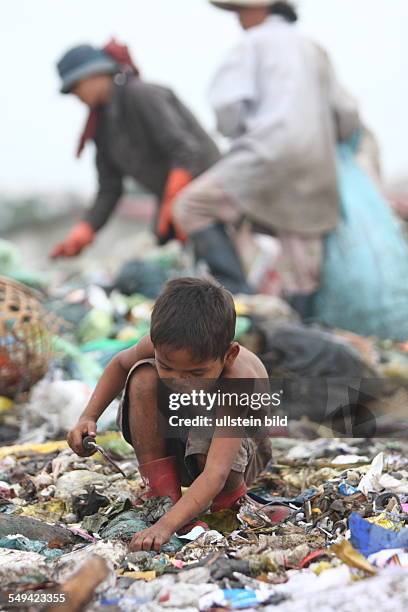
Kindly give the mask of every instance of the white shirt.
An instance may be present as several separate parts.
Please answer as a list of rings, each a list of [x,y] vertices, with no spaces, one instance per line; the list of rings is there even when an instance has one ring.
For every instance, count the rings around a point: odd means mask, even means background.
[[[260,25],[245,31],[241,41],[225,60],[215,75],[210,91],[210,100],[215,112],[219,131],[231,140],[231,152],[220,164],[217,173],[226,191],[241,202],[244,209],[254,211],[254,217],[267,222],[271,225],[285,229],[294,229],[300,221],[296,204],[309,206],[310,218],[306,231],[324,231],[335,225],[337,214],[337,188],[335,162],[335,149],[337,140],[349,137],[359,125],[355,102],[338,85],[328,58],[324,51],[300,33],[297,27],[278,16],[271,16]],[[324,210],[326,200],[328,211]]]

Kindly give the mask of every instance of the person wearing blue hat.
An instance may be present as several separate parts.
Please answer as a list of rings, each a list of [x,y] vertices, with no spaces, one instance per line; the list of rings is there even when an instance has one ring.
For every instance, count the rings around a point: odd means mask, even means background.
[[[72,257],[77,255],[93,242],[97,233],[107,222],[122,194],[122,182],[125,177],[132,177],[147,190],[156,196],[160,204],[155,228],[159,241],[163,242],[173,237],[185,239],[172,220],[172,204],[177,194],[191,181],[214,164],[219,158],[219,152],[215,144],[193,115],[169,88],[144,82],[126,47],[112,40],[105,48],[97,48],[85,43],[67,51],[56,65],[61,79],[61,93],[74,95],[89,108],[89,117],[80,141],[78,151],[78,156],[89,139],[94,140],[97,152],[96,160],[99,182],[99,187],[94,203],[81,221],[76,224],[63,242],[57,245],[51,253],[51,257]]]
[[[83,81],[99,75],[113,75],[119,71],[119,66],[117,62],[103,50],[84,44],[73,48],[66,53],[58,63],[58,71],[62,80],[61,93],[66,94],[70,93]]]

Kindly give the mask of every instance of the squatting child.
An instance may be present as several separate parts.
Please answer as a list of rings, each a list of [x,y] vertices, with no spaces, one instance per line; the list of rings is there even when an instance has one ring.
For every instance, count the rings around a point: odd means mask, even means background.
[[[135,535],[131,543],[132,550],[158,550],[175,533],[191,528],[192,520],[209,508],[213,511],[233,507],[246,492],[248,486],[271,459],[271,446],[269,437],[257,441],[251,438],[190,436],[175,440],[160,434],[157,427],[159,413],[157,392],[159,380],[173,379],[183,384],[194,379],[268,379],[267,372],[257,356],[234,341],[236,318],[234,303],[231,294],[220,286],[198,279],[184,278],[171,281],[157,300],[152,313],[150,334],[133,347],[118,354],[106,368],[88,404],[76,425],[68,435],[69,446],[80,456],[88,455],[82,445],[82,438],[87,435],[96,436],[96,423],[109,404],[124,390],[118,421],[125,439],[133,446],[139,465],[140,473],[148,488],[147,496],[169,496],[173,502],[171,509],[153,526]],[[181,486],[190,487],[182,496]]]

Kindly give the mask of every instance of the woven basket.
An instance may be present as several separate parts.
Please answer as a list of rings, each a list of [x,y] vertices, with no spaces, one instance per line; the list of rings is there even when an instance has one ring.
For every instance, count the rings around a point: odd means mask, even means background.
[[[27,390],[44,376],[48,369],[51,353],[51,343],[53,327],[52,316],[47,313],[41,304],[41,295],[24,285],[0,276],[0,396],[13,397],[19,393]]]

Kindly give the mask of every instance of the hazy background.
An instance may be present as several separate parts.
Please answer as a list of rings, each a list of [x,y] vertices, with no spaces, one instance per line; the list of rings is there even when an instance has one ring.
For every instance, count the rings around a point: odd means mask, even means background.
[[[101,45],[112,35],[128,43],[145,79],[170,85],[197,114],[208,128],[212,129],[212,117],[207,98],[207,88],[214,70],[240,34],[234,15],[214,8],[205,0],[2,0],[1,8],[0,43],[2,47],[0,62],[2,85],[0,100],[0,188],[70,189],[91,193],[94,185],[93,153],[92,146],[79,162],[73,157],[78,135],[86,114],[85,109],[74,98],[59,95],[54,63],[67,48],[78,43],[88,42]],[[301,28],[328,49],[343,83],[358,97],[365,120],[379,138],[386,175],[389,181],[408,175],[407,147],[408,143],[408,0],[300,0]]]

